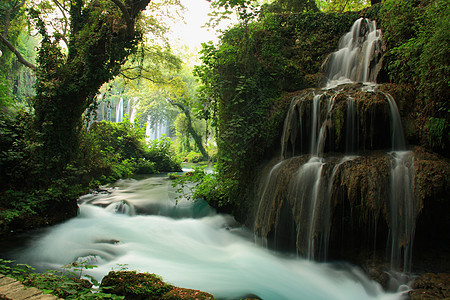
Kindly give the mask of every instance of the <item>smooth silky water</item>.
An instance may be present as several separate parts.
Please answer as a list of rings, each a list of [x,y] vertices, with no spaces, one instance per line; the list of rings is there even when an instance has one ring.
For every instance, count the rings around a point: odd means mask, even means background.
[[[165,281],[178,286],[206,291],[221,299],[239,299],[247,295],[255,295],[264,299],[399,299],[401,294],[386,294],[379,284],[368,279],[358,268],[344,263],[337,265],[313,262],[295,257],[291,257],[257,246],[252,240],[253,235],[228,215],[218,214],[203,201],[189,201],[183,198],[175,200],[176,192],[167,176],[155,176],[137,180],[133,179],[121,180],[110,191],[86,195],[80,198],[80,215],[64,223],[34,234],[22,248],[13,250],[8,256],[22,263],[26,263],[41,269],[58,269],[75,261],[85,261],[99,267],[83,271],[99,280],[111,270],[127,269],[160,274]]]

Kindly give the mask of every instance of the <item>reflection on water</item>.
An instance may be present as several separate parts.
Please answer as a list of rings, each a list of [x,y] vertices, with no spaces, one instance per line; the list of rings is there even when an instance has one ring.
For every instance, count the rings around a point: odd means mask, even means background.
[[[369,280],[359,269],[346,265],[338,269],[328,264],[320,264],[296,258],[286,257],[255,245],[252,241],[252,234],[237,224],[231,216],[218,214],[203,201],[174,200],[176,196],[170,180],[163,175],[138,180],[134,179],[121,180],[111,189],[80,197],[80,216],[35,235],[25,249],[16,251],[15,257],[18,261],[44,268],[58,268],[74,261],[86,261],[99,267],[84,272],[100,279],[111,270],[118,270],[126,266],[128,269],[159,274],[169,283],[183,287],[203,290],[212,293],[215,297],[225,299],[237,299],[250,294],[266,299],[399,299],[398,294],[385,294],[377,283]]]

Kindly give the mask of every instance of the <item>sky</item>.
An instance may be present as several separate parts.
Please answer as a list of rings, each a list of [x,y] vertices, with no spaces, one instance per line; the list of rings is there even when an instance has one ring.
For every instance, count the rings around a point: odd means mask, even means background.
[[[210,4],[207,0],[181,0],[180,2],[185,6],[186,10],[183,15],[185,24],[180,21],[170,27],[172,32],[169,36],[179,41],[179,44],[187,45],[192,50],[200,47],[201,43],[212,40],[217,41],[217,34],[214,30],[203,28],[204,24],[208,22],[210,17],[208,15],[211,9]],[[224,26],[228,26],[225,23]]]

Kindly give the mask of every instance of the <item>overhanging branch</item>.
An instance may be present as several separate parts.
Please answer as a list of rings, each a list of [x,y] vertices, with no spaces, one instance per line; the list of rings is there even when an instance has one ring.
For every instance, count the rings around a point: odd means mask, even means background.
[[[27,67],[35,71],[37,70],[37,67],[33,64],[27,61],[18,51],[6,38],[6,37],[0,34],[0,38],[3,43],[15,54],[20,63],[21,63]]]

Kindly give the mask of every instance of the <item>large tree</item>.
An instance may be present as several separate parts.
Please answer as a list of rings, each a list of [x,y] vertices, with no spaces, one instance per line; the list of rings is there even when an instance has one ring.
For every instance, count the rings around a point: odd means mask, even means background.
[[[36,95],[33,104],[35,112],[35,125],[40,134],[38,142],[38,152],[43,163],[42,178],[47,179],[58,176],[77,154],[78,142],[78,135],[82,122],[82,114],[92,103],[101,85],[120,73],[121,67],[129,56],[137,53],[144,40],[144,31],[160,32],[164,30],[155,18],[147,14],[144,23],[143,12],[152,0],[60,0],[28,2],[24,0],[10,0],[7,11],[9,18],[7,24],[11,24],[15,16],[27,6],[29,17],[42,38],[38,52],[37,65],[32,65],[22,59],[20,53],[9,43],[6,30],[0,39],[17,57],[21,62],[34,70],[37,74]],[[163,3],[176,4],[178,0],[164,0],[155,5]]]

